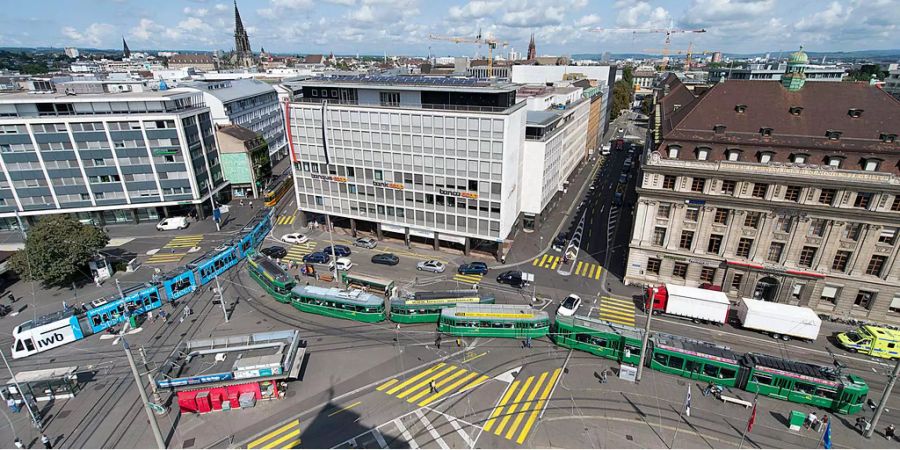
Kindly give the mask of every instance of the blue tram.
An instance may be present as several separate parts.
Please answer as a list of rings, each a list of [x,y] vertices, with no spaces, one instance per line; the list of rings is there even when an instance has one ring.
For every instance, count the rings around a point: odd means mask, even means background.
[[[96,300],[82,312],[69,309],[44,316],[21,324],[12,330],[14,339],[12,350],[13,358],[21,358],[69,343],[106,330],[125,321],[129,316],[143,314],[161,307],[165,298],[170,302],[193,292],[234,266],[260,244],[272,228],[274,209],[263,209],[240,231],[237,238],[225,246],[210,252],[184,267],[171,271],[155,282],[135,287],[123,293],[123,297]]]

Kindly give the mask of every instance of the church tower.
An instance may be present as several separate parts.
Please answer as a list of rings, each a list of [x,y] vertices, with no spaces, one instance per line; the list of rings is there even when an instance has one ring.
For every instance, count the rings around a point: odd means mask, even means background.
[[[235,48],[234,61],[235,65],[242,67],[251,67],[254,65],[253,58],[253,54],[250,45],[248,35],[243,25],[237,6],[236,0],[234,0],[235,28],[234,34],[235,42]]]
[[[123,58],[130,58],[131,56],[131,52],[125,40],[124,35],[122,39],[123,43]]]
[[[536,48],[534,34],[532,33],[528,47],[527,56],[526,60],[532,60],[536,59]]]

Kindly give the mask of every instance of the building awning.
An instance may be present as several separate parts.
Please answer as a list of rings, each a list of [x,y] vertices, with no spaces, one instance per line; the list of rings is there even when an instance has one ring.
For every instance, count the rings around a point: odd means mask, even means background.
[[[775,273],[791,275],[814,278],[825,278],[826,275],[814,272],[804,271],[786,268],[782,266],[768,265],[764,265],[756,263],[739,261],[726,261],[727,265],[747,268],[771,273]]]

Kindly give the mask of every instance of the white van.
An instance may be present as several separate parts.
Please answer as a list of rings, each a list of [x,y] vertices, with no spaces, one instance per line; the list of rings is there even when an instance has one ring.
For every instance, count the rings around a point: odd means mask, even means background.
[[[170,217],[162,220],[156,227],[158,231],[166,231],[184,229],[188,227],[188,221],[187,217],[180,216],[176,217]]]

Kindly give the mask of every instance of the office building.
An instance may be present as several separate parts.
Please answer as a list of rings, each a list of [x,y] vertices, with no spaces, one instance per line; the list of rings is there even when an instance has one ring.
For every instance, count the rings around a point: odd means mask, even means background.
[[[720,288],[733,298],[747,297],[808,306],[828,315],[900,322],[900,275],[898,231],[900,219],[900,102],[867,83],[807,83],[805,79],[806,54],[794,53],[780,82],[727,80],[696,96],[670,74],[659,91],[666,94],[654,105],[651,141],[640,182],[625,280],[633,284],[673,283],[691,286],[706,285]]]
[[[766,63],[748,64],[744,66],[732,67],[721,67],[708,69],[708,79],[710,83],[717,83],[723,80],[760,80],[779,81],[788,68],[788,63],[782,62],[780,63]],[[845,68],[833,65],[817,65],[805,64],[804,69],[807,81],[841,82],[847,74]]]
[[[66,56],[70,58],[75,59],[79,57],[80,53],[78,49],[73,47],[66,47],[64,51],[65,51]]]
[[[527,110],[524,102],[516,103],[516,86],[508,82],[416,77],[333,77],[308,79],[291,84],[301,87],[303,96],[288,105],[289,137],[294,168],[297,203],[306,220],[330,220],[337,226],[370,230],[380,237],[395,237],[414,244],[422,242],[435,248],[481,251],[502,258],[519,223],[519,210],[522,191],[522,148]]]
[[[900,100],[900,69],[896,68],[890,70],[887,78],[885,79],[884,90],[899,100]]]
[[[217,126],[216,133],[224,178],[230,183],[231,195],[235,198],[259,198],[262,189],[272,173],[267,142],[261,135],[246,128],[236,125]]]
[[[42,215],[65,213],[96,224],[158,220],[162,216],[196,210],[202,218],[211,208],[210,196],[227,185],[222,176],[210,112],[199,93],[179,90],[158,92],[133,92],[75,95],[60,93],[17,93],[0,95],[0,220],[0,228],[17,228],[17,216],[29,224]]]
[[[210,109],[213,121],[219,125],[238,125],[261,135],[267,141],[272,165],[287,156],[287,146],[284,128],[283,109],[278,100],[278,93],[272,85],[253,79],[242,79],[207,81],[189,81],[180,83],[179,87],[192,89],[203,93],[204,102]]]

